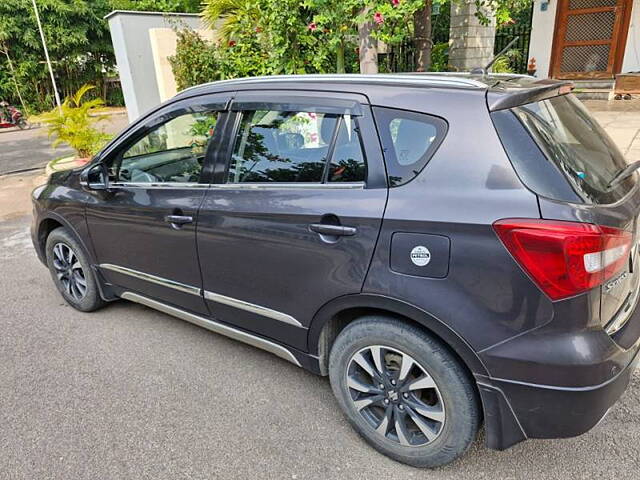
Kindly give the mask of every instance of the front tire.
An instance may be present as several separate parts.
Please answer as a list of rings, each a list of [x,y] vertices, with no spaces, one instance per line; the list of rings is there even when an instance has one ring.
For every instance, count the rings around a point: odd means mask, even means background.
[[[455,357],[437,340],[415,326],[391,318],[370,316],[362,318],[350,324],[340,333],[330,352],[329,371],[332,388],[340,406],[349,421],[358,433],[377,450],[395,460],[412,466],[434,468],[451,462],[466,452],[477,436],[481,418],[477,393],[468,373]]]
[[[96,279],[86,255],[79,243],[64,228],[60,227],[52,231],[47,238],[46,245],[46,254],[47,264],[54,283],[66,301],[77,310],[88,312],[101,308],[105,303],[100,296]]]

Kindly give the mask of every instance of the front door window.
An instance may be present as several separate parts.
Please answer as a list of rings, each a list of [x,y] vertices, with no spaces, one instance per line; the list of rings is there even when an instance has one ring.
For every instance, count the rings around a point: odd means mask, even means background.
[[[120,159],[115,181],[121,183],[195,183],[199,180],[207,147],[213,135],[217,120],[218,112],[199,112],[178,116],[155,128],[124,151]]]

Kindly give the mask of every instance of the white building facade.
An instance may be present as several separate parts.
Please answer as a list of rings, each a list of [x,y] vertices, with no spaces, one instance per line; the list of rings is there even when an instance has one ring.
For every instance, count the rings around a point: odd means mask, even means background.
[[[204,29],[200,16],[196,14],[168,13],[128,11],[115,11],[104,17],[108,20],[118,69],[130,123],[176,93],[176,83],[167,58],[175,54],[177,40],[175,28],[191,28],[206,38],[212,39],[213,31]]]
[[[565,79],[613,79],[618,73],[640,72],[640,0],[534,0],[534,7],[529,55],[530,58],[535,58],[537,71],[535,76]]]

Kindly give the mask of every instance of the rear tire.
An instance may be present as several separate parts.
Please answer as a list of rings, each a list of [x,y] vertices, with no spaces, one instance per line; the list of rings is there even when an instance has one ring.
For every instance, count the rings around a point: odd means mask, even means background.
[[[65,300],[75,309],[86,312],[94,311],[104,306],[106,302],[101,299],[96,278],[86,255],[79,243],[73,238],[65,228],[59,227],[51,232],[47,238],[46,245],[46,253],[47,265],[56,286]]]
[[[350,423],[361,436],[377,450],[395,460],[416,467],[437,467],[451,462],[464,454],[476,438],[481,421],[481,414],[477,392],[469,374],[452,353],[437,340],[415,326],[391,318],[368,316],[349,324],[339,335],[332,347],[329,360],[329,372],[332,388],[340,406]]]

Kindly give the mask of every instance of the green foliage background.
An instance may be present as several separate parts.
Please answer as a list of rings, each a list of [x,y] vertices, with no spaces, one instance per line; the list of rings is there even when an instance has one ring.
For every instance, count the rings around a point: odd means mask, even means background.
[[[203,12],[203,18],[221,34],[216,42],[205,41],[190,31],[180,31],[178,54],[171,60],[180,88],[208,81],[254,75],[319,73],[340,71],[359,72],[357,26],[362,21],[373,21],[375,13],[382,16],[383,21],[375,24],[373,35],[392,46],[409,40],[412,34],[412,14],[424,4],[423,0],[205,0],[126,0],[36,0],[61,96],[70,96],[85,84],[96,85],[95,89],[87,92],[88,99],[101,98],[109,105],[123,104],[122,92],[109,87],[105,79],[115,76],[115,58],[105,15],[114,10],[133,10],[187,12]],[[13,78],[5,52],[11,57],[22,95],[31,113],[49,110],[54,106],[53,94],[31,0],[0,0],[0,99],[19,105]],[[529,4],[533,0],[474,0],[484,12],[490,5],[497,9],[499,23],[514,12]],[[441,6],[441,15],[433,17],[433,37],[436,42],[445,42],[448,26],[449,0],[432,0]],[[436,65],[446,65],[446,48],[440,45],[434,53]]]
[[[112,104],[122,103],[122,94],[118,91],[105,91],[104,79],[114,74],[115,59],[107,22],[103,17],[113,10],[183,11],[198,12],[200,8],[200,0],[37,0],[40,17],[61,96],[65,97],[74,94],[83,84],[90,83],[96,85],[96,89],[87,94],[92,98],[100,97]],[[47,110],[54,106],[53,94],[31,0],[1,0],[0,5],[0,99],[18,105],[19,101],[5,52],[10,55],[22,95],[31,112]]]

